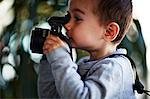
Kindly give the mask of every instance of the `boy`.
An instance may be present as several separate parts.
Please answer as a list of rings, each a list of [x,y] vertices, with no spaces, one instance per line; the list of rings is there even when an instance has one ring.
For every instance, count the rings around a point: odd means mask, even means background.
[[[130,62],[127,58],[122,55],[115,55],[113,54],[126,54],[126,49],[117,49],[117,46],[121,41],[125,35],[128,28],[132,19],[132,5],[131,0],[70,0],[70,6],[69,11],[71,15],[71,19],[65,26],[66,29],[72,45],[75,48],[81,49],[89,52],[90,56],[82,58],[77,64],[72,61],[70,56],[66,50],[64,46],[64,42],[57,37],[53,35],[49,35],[46,40],[43,47],[43,51],[47,58],[47,60],[42,60],[40,68],[38,84],[38,92],[40,98],[53,98],[76,99],[135,99],[135,95],[132,86],[134,82],[133,71]],[[114,55],[113,58],[108,56]]]

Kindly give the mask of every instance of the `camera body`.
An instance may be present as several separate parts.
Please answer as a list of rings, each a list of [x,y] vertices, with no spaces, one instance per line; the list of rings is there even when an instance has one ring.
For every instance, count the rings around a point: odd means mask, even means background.
[[[37,27],[33,30],[32,31],[31,37],[30,48],[33,53],[37,53],[42,54],[43,50],[42,49],[44,42],[50,30],[49,29],[37,28]]]
[[[43,49],[42,49],[46,38],[49,33],[53,35],[56,35],[57,36],[64,41],[69,44],[70,44],[68,38],[69,37],[64,36],[61,31],[63,26],[69,22],[70,18],[70,14],[68,12],[68,14],[62,17],[57,17],[53,16],[55,17],[50,17],[48,20],[48,24],[49,24],[51,28],[50,29],[38,28],[40,27],[35,27],[35,29],[31,31],[31,35],[30,50],[33,52],[31,53],[36,53],[43,54]]]

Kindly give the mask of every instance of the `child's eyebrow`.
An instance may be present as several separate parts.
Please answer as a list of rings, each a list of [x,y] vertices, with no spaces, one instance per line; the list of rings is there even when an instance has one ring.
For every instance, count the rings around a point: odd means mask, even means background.
[[[72,10],[74,11],[72,12],[79,12],[85,15],[85,14],[86,13],[81,10],[77,8]]]

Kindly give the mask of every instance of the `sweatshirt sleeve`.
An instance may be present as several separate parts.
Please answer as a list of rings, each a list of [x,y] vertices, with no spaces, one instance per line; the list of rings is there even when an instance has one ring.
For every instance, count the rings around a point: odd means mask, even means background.
[[[51,71],[51,67],[47,60],[41,60],[40,65],[39,63],[39,68],[38,83],[38,94],[39,98],[43,99],[44,97],[44,99],[47,98],[45,99],[50,98],[59,98],[58,91],[57,93],[56,87],[55,85],[53,76]]]
[[[82,88],[84,88],[84,85],[81,79],[80,80],[80,76],[77,72],[77,66],[72,60],[70,56],[70,55],[65,48],[61,47],[62,48],[59,48],[55,50],[47,55],[47,59],[51,66],[53,76],[55,80],[56,87],[61,98],[69,99],[73,99],[77,97],[79,96],[76,96],[81,89]],[[77,98],[80,99],[82,98]],[[85,99],[84,97],[83,99]]]
[[[112,77],[113,77],[111,73],[105,72],[103,73],[98,70],[102,68],[99,68],[94,71],[93,69],[93,73],[86,80],[82,81],[80,76],[77,72],[77,64],[72,61],[69,54],[68,53],[64,48],[58,48],[52,52],[48,54],[47,53],[47,58],[52,70],[52,73],[55,81],[56,87],[57,90],[61,98],[70,99],[100,99],[106,97],[107,92],[109,96],[112,92],[116,93],[118,93],[114,91],[118,91],[119,92],[121,90],[117,90],[120,88],[121,82],[120,77],[121,79],[121,72],[117,69],[119,71],[116,71],[118,76],[117,77],[117,81],[116,80],[114,81]],[[101,75],[103,77],[97,77],[97,75]],[[118,80],[120,80],[120,81],[118,83]],[[111,77],[108,79],[106,78]],[[117,86],[116,83],[117,82]],[[114,86],[115,84],[115,88]]]

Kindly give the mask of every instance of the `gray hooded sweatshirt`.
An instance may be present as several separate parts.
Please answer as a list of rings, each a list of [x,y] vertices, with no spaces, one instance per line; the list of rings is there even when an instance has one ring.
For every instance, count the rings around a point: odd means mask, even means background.
[[[107,57],[93,61],[89,61],[89,57],[85,57],[80,60],[76,65],[76,63],[72,61],[69,54],[65,48],[61,47],[46,55],[47,59],[48,60],[41,60],[39,71],[38,86],[38,92],[39,98],[44,99],[135,99],[135,94],[132,87],[134,82],[133,71],[132,67],[129,60],[125,57],[120,55],[117,55],[113,57]],[[112,54],[126,54],[126,50],[124,49],[118,49]]]

